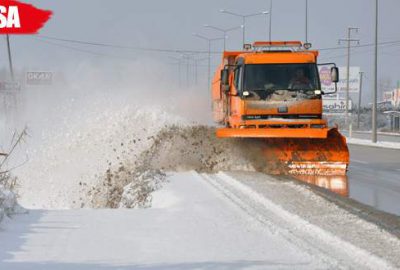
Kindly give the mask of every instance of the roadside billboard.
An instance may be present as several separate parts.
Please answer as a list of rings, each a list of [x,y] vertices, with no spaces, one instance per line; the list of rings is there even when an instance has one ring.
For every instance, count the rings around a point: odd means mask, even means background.
[[[27,72],[26,73],[26,85],[51,85],[53,82],[53,72],[45,71],[29,71]]]
[[[346,109],[346,103],[345,99],[336,100],[328,99],[329,100],[323,99],[323,109],[324,113],[338,113],[342,114],[345,113]],[[352,103],[350,99],[349,101],[349,111],[351,111],[352,107]]]
[[[326,66],[320,66],[319,71],[321,83],[321,87],[323,91],[332,92],[336,89],[334,83],[332,83],[330,75],[330,68]],[[360,67],[350,67],[349,80],[349,93],[359,93],[360,75]],[[347,73],[346,75],[347,67],[339,67],[339,81],[337,85],[338,92],[346,92],[346,85],[347,79],[346,81]]]

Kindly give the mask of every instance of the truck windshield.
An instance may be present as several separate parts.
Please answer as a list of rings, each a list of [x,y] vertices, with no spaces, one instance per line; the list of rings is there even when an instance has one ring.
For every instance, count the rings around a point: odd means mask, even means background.
[[[248,91],[273,90],[290,90],[294,91],[299,90],[311,90],[320,89],[320,86],[318,74],[318,70],[316,64],[312,63],[310,64],[251,64],[245,65],[244,76],[244,85],[243,89]]]

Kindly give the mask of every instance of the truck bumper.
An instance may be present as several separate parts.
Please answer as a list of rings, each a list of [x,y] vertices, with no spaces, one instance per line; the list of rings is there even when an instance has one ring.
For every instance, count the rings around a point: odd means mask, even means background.
[[[220,138],[309,138],[324,139],[328,137],[329,128],[218,128],[216,131],[216,136]]]

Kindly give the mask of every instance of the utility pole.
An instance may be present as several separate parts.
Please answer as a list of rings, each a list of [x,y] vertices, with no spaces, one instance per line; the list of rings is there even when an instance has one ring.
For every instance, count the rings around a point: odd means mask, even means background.
[[[362,84],[363,76],[364,72],[360,71],[362,72],[359,72],[360,77],[359,88],[358,104],[358,108],[357,123],[357,128],[359,131],[360,127],[360,117],[361,105],[362,89]]]
[[[14,74],[12,58],[11,53],[10,43],[9,39],[9,35],[7,33],[6,37],[8,53],[9,65],[10,72],[12,81],[14,82]]]
[[[374,51],[375,55],[374,56],[374,81],[373,96],[372,117],[372,142],[375,143],[377,142],[377,97],[378,89],[377,91],[378,85],[377,81],[378,71],[378,0],[375,0],[375,34]]]
[[[272,41],[272,14],[273,0],[270,0],[270,4],[269,19],[269,41]]]
[[[308,0],[305,0],[305,43],[308,43]]]
[[[355,27],[348,27],[347,35],[347,39],[339,39],[339,44],[342,42],[347,42],[347,61],[346,80],[346,93],[345,122],[345,127],[349,129],[349,121],[348,117],[349,109],[349,87],[350,67],[350,55],[351,43],[356,41],[358,45],[359,43],[359,39],[352,39],[351,36],[353,30],[357,33],[358,33],[359,28]]]
[[[182,58],[186,63],[186,87],[189,87],[190,85],[190,61],[192,58],[192,54],[189,54],[185,53],[187,54],[182,54]]]

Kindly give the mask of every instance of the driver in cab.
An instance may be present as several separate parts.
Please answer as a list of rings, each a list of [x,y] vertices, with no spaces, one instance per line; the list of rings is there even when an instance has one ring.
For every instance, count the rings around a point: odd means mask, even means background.
[[[312,88],[311,82],[307,76],[305,76],[305,73],[303,69],[297,69],[295,72],[294,76],[291,80],[288,88],[291,90],[299,90],[303,89],[308,90]]]

